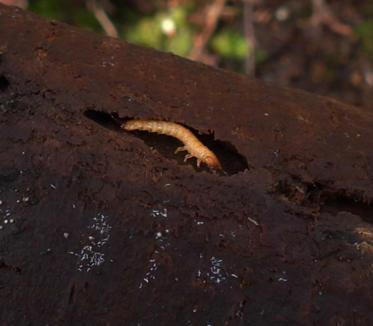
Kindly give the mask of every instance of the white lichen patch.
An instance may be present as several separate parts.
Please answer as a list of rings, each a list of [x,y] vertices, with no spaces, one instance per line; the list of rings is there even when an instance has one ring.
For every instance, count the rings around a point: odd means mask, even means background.
[[[144,275],[138,287],[140,289],[147,285],[152,281],[156,279],[155,272],[157,271],[158,267],[156,260],[157,257],[159,253],[160,252],[156,250],[153,255],[152,258],[149,259],[149,266]]]
[[[93,217],[92,222],[87,226],[88,234],[84,238],[85,243],[81,249],[76,252],[72,251],[68,252],[68,253],[77,257],[78,258],[77,265],[77,270],[81,272],[88,272],[92,270],[92,269],[101,265],[105,262],[105,255],[102,251],[102,247],[106,245],[110,238],[110,233],[112,228],[107,221],[107,216],[102,213],[98,213],[97,215]]]
[[[198,269],[196,274],[196,278],[204,283],[208,282],[209,281],[216,284],[220,284],[226,280],[228,276],[229,276],[224,267],[224,263],[223,259],[213,256],[209,259],[207,266],[202,268]],[[204,255],[200,254],[200,259],[203,259]],[[235,275],[231,277],[239,277],[235,274],[231,274],[231,275]]]
[[[167,208],[164,208],[160,209],[152,209],[151,216],[154,217],[167,217],[168,215],[168,213]]]
[[[158,261],[161,254],[171,247],[171,242],[170,244],[168,237],[171,231],[167,228],[157,230],[154,234],[154,238],[155,244],[157,248],[152,254],[150,258],[147,263],[147,267],[143,276],[138,286],[139,290],[149,285],[156,280],[156,276],[159,271],[158,270],[159,265]],[[163,208],[161,209],[152,209],[151,216],[156,218],[161,217],[168,217],[167,208]]]

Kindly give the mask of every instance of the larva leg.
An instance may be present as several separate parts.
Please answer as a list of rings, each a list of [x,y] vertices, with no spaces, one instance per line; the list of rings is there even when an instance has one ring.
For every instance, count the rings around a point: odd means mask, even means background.
[[[201,159],[197,158],[197,167],[200,167],[201,161]]]
[[[188,159],[193,157],[193,155],[189,154],[187,154],[184,159],[184,161],[185,163]]]
[[[175,154],[181,151],[187,151],[186,147],[184,146],[180,147],[179,147],[175,150],[174,154],[175,152]]]

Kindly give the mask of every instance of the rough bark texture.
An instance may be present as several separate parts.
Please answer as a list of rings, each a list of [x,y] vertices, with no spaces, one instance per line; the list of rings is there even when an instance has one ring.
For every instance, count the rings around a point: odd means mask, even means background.
[[[373,113],[301,91],[270,86],[244,76],[212,68],[171,55],[87,32],[0,4],[0,325],[372,325],[373,265],[372,236],[373,206]],[[143,132],[133,133],[119,129],[119,122],[131,118],[167,120],[180,123],[194,130],[214,151],[222,162],[225,174],[212,174],[205,168],[197,169],[193,160],[183,163],[183,154],[172,154],[179,142],[172,138]]]

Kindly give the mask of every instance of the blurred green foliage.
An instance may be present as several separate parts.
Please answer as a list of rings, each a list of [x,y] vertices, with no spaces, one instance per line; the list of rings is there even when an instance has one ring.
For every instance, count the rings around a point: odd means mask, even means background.
[[[71,7],[67,0],[37,0],[35,1],[30,1],[28,9],[29,10],[48,18],[72,24],[85,29],[90,30],[97,32],[103,33],[103,29],[97,20],[92,12],[88,10],[84,7]]]
[[[96,32],[103,33],[103,30],[101,26],[95,17],[92,12],[88,11],[85,9],[76,9],[78,10],[74,10],[71,16],[76,26],[89,30],[95,31]]]
[[[368,55],[373,57],[373,20],[369,20],[360,24],[355,27],[355,33],[359,35],[360,36],[363,48],[366,52]]]
[[[30,3],[28,9],[43,16],[48,18],[62,21],[64,20],[67,7],[66,5],[66,1],[62,0],[39,0],[35,1],[30,1]]]
[[[43,16],[103,34],[114,26],[118,37],[135,44],[154,48],[197,60],[209,64],[241,73],[249,73],[255,69],[255,76],[265,80],[278,82],[285,85],[299,87],[325,95],[333,94],[356,105],[371,104],[373,41],[373,0],[345,1],[327,0],[323,2],[326,7],[335,17],[335,21],[326,20],[314,5],[318,2],[310,0],[306,1],[288,0],[264,1],[246,2],[246,8],[243,0],[227,0],[222,11],[218,10],[220,2],[216,0],[127,0],[123,1],[109,0],[28,0],[28,9]],[[251,11],[254,34],[249,37],[244,34],[244,17]],[[345,35],[337,30],[334,25],[338,21],[353,29],[353,33]],[[94,4],[103,6],[104,12],[94,12]],[[255,49],[248,40],[253,36],[256,40]],[[255,61],[255,67],[251,67],[252,63],[252,54]],[[248,34],[252,30],[246,25]],[[106,13],[108,21],[104,22]]]
[[[210,42],[211,46],[211,49],[219,55],[224,58],[233,59],[245,59],[252,50],[243,35],[237,31],[232,29],[225,28],[220,31],[214,35]]]
[[[132,24],[123,24],[120,35],[124,39],[130,42],[137,44],[175,53],[176,55],[187,56],[192,46],[193,36],[193,27],[187,22],[188,12],[188,7],[184,6],[179,6],[167,11],[157,11],[153,16],[144,16],[132,14]],[[168,35],[166,31],[167,25],[173,30],[175,30]]]
[[[176,6],[167,7],[166,2],[151,0],[144,2],[139,1],[111,2],[113,10],[107,13],[118,32],[119,37],[132,43],[174,53],[178,55],[187,57],[191,52],[193,48],[195,36],[201,32],[202,24],[206,23],[203,9],[209,0],[201,0],[179,1]],[[217,27],[206,45],[208,55],[218,61],[220,66],[240,72],[245,72],[245,59],[252,53],[253,49],[245,38],[242,29],[242,7],[240,3],[228,2],[226,6],[236,10],[233,18],[225,20],[219,20]],[[88,9],[86,0],[30,0],[28,9],[43,16],[71,24],[79,27],[97,32],[104,33],[103,28],[92,11]],[[373,20],[369,19],[369,12],[373,12],[373,6],[368,3],[362,9],[365,19],[354,28],[355,33],[360,37],[362,48],[369,56],[373,56]],[[257,66],[267,62],[271,48],[265,50],[257,45],[254,51],[255,62]],[[312,11],[309,3],[299,7],[299,14],[302,18],[311,16]],[[277,4],[271,6],[272,13],[276,11]],[[146,2],[146,9],[140,7]],[[199,15],[197,19],[190,18]],[[298,23],[296,18],[293,23]],[[268,28],[269,34],[272,29]]]
[[[193,42],[196,32],[200,31],[198,26],[190,21],[190,16],[202,8],[197,1],[188,1],[169,9],[155,7],[155,10],[151,11],[145,15],[132,7],[128,6],[124,3],[116,5],[116,10],[110,18],[117,29],[120,37],[132,43],[174,53],[181,56],[188,56],[193,47]],[[74,2],[62,0],[30,0],[28,9],[45,17],[65,22],[83,28],[97,32],[104,33],[103,29],[92,12],[86,8],[84,1],[80,1]],[[236,62],[235,69],[243,72],[244,68],[244,60],[251,50],[248,45],[243,35],[240,31],[223,25],[218,27],[208,45],[210,51],[221,59],[225,59],[231,62]],[[265,52],[256,49],[255,53],[260,53],[257,62],[263,61],[267,57]],[[167,27],[173,29],[167,32]]]

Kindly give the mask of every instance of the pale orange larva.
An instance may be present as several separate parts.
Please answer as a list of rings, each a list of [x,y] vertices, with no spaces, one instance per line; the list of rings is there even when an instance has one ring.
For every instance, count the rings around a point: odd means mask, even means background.
[[[184,161],[188,160],[189,158],[196,157],[197,161],[197,166],[199,167],[201,162],[206,164],[211,169],[222,169],[221,165],[215,154],[200,142],[192,132],[186,128],[178,124],[173,122],[150,120],[129,120],[121,125],[122,128],[129,131],[135,130],[139,130],[158,133],[174,137],[181,141],[185,145],[176,149],[175,153],[182,151],[188,151],[188,153],[185,157]]]

